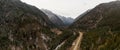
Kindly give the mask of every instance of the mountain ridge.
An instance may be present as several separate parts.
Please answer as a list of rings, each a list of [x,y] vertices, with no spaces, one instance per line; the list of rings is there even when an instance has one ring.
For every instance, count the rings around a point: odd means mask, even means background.
[[[63,22],[57,15],[50,11],[45,9],[41,9],[48,17],[50,21],[54,23],[56,26],[60,27],[64,26],[64,23]]]
[[[120,13],[119,15],[120,11],[120,1],[112,1],[114,2],[104,3],[98,5],[94,8],[88,13],[82,17],[71,26],[70,28],[80,30],[84,32],[83,41],[82,39],[81,47],[80,45],[81,50],[118,50],[120,49],[119,44],[120,46],[119,41],[120,43],[119,37],[120,39],[120,33],[119,35],[120,31],[120,28],[119,30],[120,26],[120,21],[119,23],[120,19],[119,21],[120,17]]]

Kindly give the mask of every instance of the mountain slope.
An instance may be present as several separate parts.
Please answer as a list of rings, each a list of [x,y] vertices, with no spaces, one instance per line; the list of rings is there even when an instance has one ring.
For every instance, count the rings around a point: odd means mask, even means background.
[[[48,16],[52,23],[53,22],[56,26],[61,27],[59,26],[64,26],[64,23],[63,22],[57,15],[50,11],[45,9],[42,9],[43,12]]]
[[[56,27],[49,19],[47,15],[45,14],[40,10],[33,6],[23,3],[19,0],[0,0],[0,50],[52,50],[56,49],[58,45],[66,40],[65,45],[64,43],[62,47],[60,47],[60,49],[65,50],[72,44],[72,41],[78,36],[75,34],[73,34],[73,31],[67,30],[61,30],[57,28]],[[53,30],[54,27],[56,32],[54,32],[54,28]],[[60,30],[61,32],[59,35]]]
[[[83,50],[119,50],[120,48],[120,42],[119,44],[120,40],[120,33],[119,35],[120,31],[120,19],[119,21],[120,17],[120,13],[119,15],[120,11],[120,1],[112,1],[114,2],[107,3],[103,3],[97,6],[88,13],[81,18],[72,25],[71,28],[76,28],[80,30],[84,30],[85,31],[81,46],[80,48]]]
[[[87,10],[87,11],[80,15],[76,18],[75,18],[74,22],[75,22],[81,18],[85,15],[91,11],[89,10]]]
[[[82,28],[82,29],[91,29],[96,27],[96,23],[98,23],[100,19],[101,20],[106,15],[106,13],[108,13],[109,11],[113,11],[111,9],[113,9],[113,7],[115,7],[114,9],[119,8],[119,5],[118,4],[119,4],[119,1],[116,1],[116,3],[113,3],[113,2],[111,4],[103,3],[103,4],[101,4],[95,7],[94,9],[91,10],[90,12],[87,13],[86,15],[82,16],[82,18],[81,18],[72,25],[77,25],[75,26],[76,29],[78,27],[78,28]],[[116,5],[116,6],[113,5]],[[116,7],[117,6],[117,7]]]
[[[55,25],[53,24],[52,24],[46,15],[41,11],[35,7],[21,2],[20,0],[0,0],[0,50],[48,50],[50,46],[50,42],[55,36],[56,38],[56,34],[51,31],[50,28],[51,28]]]

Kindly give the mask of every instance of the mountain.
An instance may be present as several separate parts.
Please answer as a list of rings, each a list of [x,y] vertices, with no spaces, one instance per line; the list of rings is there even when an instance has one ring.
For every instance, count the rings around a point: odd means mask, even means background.
[[[64,26],[68,26],[72,24],[74,20],[74,19],[70,17],[66,17],[58,15],[59,18],[64,22]]]
[[[50,48],[50,44],[53,42],[51,42],[56,35],[55,33],[51,31],[51,27],[52,29],[54,25],[52,22],[51,23],[49,19],[42,11],[35,7],[24,3],[19,0],[0,0],[0,50],[48,50]]]
[[[64,23],[63,22],[57,15],[50,11],[45,9],[41,9],[49,18],[51,22],[55,24],[55,25],[59,27],[64,26]]]
[[[81,50],[119,50],[120,48],[120,42],[119,44],[120,40],[120,33],[119,35],[120,31],[120,19],[119,21],[120,17],[120,13],[119,15],[120,11],[120,1],[112,1],[114,2],[104,3],[103,3],[99,5],[94,8],[89,12],[80,18],[75,22],[73,22],[75,23],[71,25],[71,28],[77,29],[82,31],[84,32],[84,36],[82,42],[80,46]]]
[[[70,47],[71,44],[72,46],[72,41],[76,40],[77,34],[73,34],[73,31],[69,30],[62,29],[58,29],[52,21],[50,20],[49,19],[48,15],[45,14],[45,13],[34,6],[29,5],[20,1],[21,0],[0,0],[0,50],[53,50],[57,49],[61,50],[65,50]],[[59,45],[62,43],[64,42],[65,43],[61,46],[63,47],[59,47]],[[57,21],[56,19],[55,21]]]
[[[111,5],[115,5],[119,8],[118,6],[120,6],[116,4],[119,4],[119,1],[116,1],[116,3],[112,2],[111,3],[111,4],[104,3],[99,5],[94,8],[95,9],[90,10],[90,12],[89,12],[85,15],[80,18],[79,19],[78,21],[74,22],[73,26],[74,25],[76,26],[73,28],[78,28],[87,29],[91,29],[96,27],[96,23],[97,23],[102,20],[102,18],[107,14],[105,13],[109,13],[107,12],[111,10],[112,12],[111,8],[112,10],[113,8],[114,7],[117,9],[115,6],[110,6]],[[106,7],[105,8],[105,6],[106,6]]]

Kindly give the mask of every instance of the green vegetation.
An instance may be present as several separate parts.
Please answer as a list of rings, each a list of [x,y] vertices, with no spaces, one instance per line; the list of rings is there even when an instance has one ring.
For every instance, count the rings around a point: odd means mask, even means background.
[[[52,42],[51,40],[51,45],[50,43],[51,49],[49,50],[51,50],[55,49],[58,45],[67,39],[74,34],[72,32],[67,30],[68,31],[62,31],[64,32],[60,35],[54,38]]]
[[[107,15],[104,15],[103,19],[98,23],[97,28],[90,30],[84,34],[84,38],[83,38],[81,46],[82,50],[119,50],[120,48],[120,23],[119,18],[120,20],[120,13],[119,15],[120,11],[120,10],[116,8],[112,10],[107,13],[105,14]]]
[[[68,38],[65,42],[58,50],[67,50],[70,46],[71,48],[72,44],[74,41],[78,36],[78,34],[74,35],[73,35]]]
[[[83,38],[81,46],[82,50],[112,50],[116,49],[116,50],[120,49],[120,46],[119,48],[120,44],[119,41],[120,43],[120,33],[119,35],[120,31],[115,32],[117,31],[110,31],[109,28],[103,27],[104,28],[100,28],[94,29],[89,31],[84,34],[84,38]]]
[[[81,47],[81,50],[120,50],[120,9],[119,4],[120,2],[112,2],[110,3],[106,3],[99,5],[90,11],[91,12],[87,14],[81,18],[76,22],[75,23],[73,28],[76,27],[77,27],[77,29],[81,30],[85,30],[84,37],[83,35],[84,39],[83,37],[82,42],[80,49]]]

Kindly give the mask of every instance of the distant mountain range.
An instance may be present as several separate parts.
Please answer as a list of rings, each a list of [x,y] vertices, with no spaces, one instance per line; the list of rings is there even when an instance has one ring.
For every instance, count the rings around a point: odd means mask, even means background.
[[[51,21],[52,22],[56,25],[59,26],[68,26],[73,23],[74,19],[70,17],[66,17],[59,15],[56,14],[46,9],[41,9],[49,18]]]
[[[58,15],[59,18],[64,22],[64,26],[68,26],[72,24],[74,21],[74,19],[70,17],[66,17]]]

